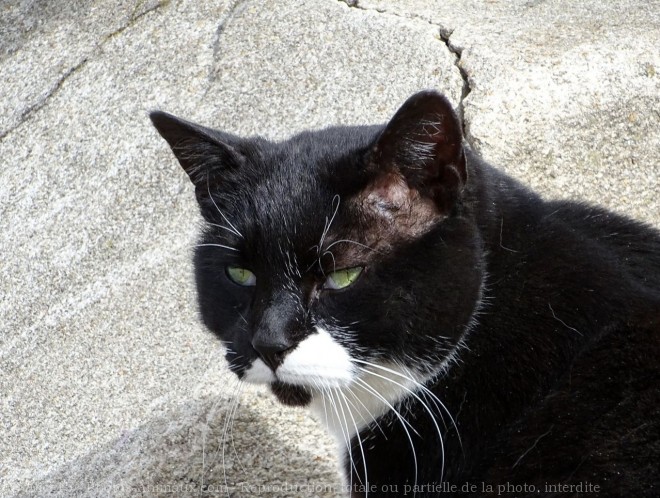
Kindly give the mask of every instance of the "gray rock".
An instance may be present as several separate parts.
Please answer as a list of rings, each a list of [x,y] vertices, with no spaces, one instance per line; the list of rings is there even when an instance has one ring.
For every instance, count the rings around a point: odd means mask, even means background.
[[[199,220],[189,181],[147,119],[147,111],[158,107],[229,131],[281,137],[310,126],[385,120],[410,93],[422,87],[437,86],[458,102],[462,82],[454,61],[433,26],[349,10],[344,4],[310,1],[286,9],[271,2],[164,3],[157,8],[124,3],[122,9],[76,5],[74,11],[39,13],[39,29],[15,34],[0,68],[8,83],[3,94],[4,135],[0,142],[0,246],[5,257],[0,262],[1,302],[0,390],[3,394],[0,482],[0,494],[63,494],[133,496],[136,482],[151,484],[154,495],[205,475],[205,484],[225,484],[219,463],[204,460],[205,451],[216,454],[234,382],[229,382],[217,343],[197,323],[189,258]],[[229,483],[300,483],[305,479],[329,486],[322,496],[335,496],[338,482],[331,442],[306,415],[276,406],[272,400],[247,389],[235,415],[233,438],[237,451],[226,455]],[[252,406],[258,406],[269,441],[257,441],[244,421],[254,416]],[[195,419],[185,407],[201,404],[204,417]],[[173,444],[163,427],[184,431]],[[220,407],[200,401],[203,394],[217,398]],[[314,473],[299,472],[311,458],[315,463]],[[249,461],[265,468],[246,474]],[[125,444],[126,434],[137,434],[136,444]]]
[[[282,408],[260,390],[245,388],[237,405],[235,382],[226,371],[219,346],[198,324],[189,259],[199,221],[190,184],[147,118],[148,110],[161,109],[231,132],[281,138],[311,126],[384,122],[410,93],[429,86],[443,90],[464,113],[469,142],[491,160],[548,195],[579,196],[658,224],[659,119],[659,2],[625,2],[625,8],[591,0],[576,5],[554,2],[362,1],[350,2],[307,0],[293,4],[271,1],[91,1],[59,2],[12,0],[0,4],[0,201],[0,495],[113,496],[199,494],[201,482],[237,496],[254,496],[254,483],[281,487],[267,496],[341,496],[333,444],[305,412]],[[224,422],[231,413],[235,421],[229,438]],[[318,486],[297,492],[281,485]]]
[[[355,8],[377,11],[390,15],[423,20],[437,25],[447,42],[460,56],[459,64],[467,76],[470,91],[463,103],[468,140],[484,157],[548,196],[584,199],[655,224],[660,223],[660,182],[657,152],[660,148],[660,53],[657,48],[660,31],[660,1],[594,2],[502,1],[466,2],[458,0],[416,0],[401,2],[390,0],[358,0]]]

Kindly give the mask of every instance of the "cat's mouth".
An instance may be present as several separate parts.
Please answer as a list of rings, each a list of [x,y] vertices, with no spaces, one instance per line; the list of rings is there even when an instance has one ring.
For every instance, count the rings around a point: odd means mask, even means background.
[[[312,395],[308,388],[304,386],[289,384],[280,381],[276,381],[270,384],[271,390],[280,402],[286,405],[293,406],[306,406],[312,401]]]

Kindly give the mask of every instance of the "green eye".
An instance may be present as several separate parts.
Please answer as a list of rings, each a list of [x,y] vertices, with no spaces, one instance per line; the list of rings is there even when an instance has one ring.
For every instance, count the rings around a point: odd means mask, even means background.
[[[231,280],[237,284],[244,286],[256,286],[256,276],[251,271],[244,268],[233,266],[227,266],[226,271],[228,276]]]
[[[324,284],[324,288],[334,290],[343,289],[355,283],[363,270],[363,267],[354,267],[336,271],[331,273],[328,275]]]

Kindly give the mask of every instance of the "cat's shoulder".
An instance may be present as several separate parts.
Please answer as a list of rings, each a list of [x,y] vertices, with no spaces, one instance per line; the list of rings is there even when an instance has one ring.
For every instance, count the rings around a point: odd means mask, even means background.
[[[634,326],[615,327],[603,332],[604,336],[583,349],[571,366],[557,381],[555,387],[531,410],[500,434],[495,462],[488,471],[488,480],[495,482],[513,482],[534,485],[541,496],[553,495],[550,491],[559,484],[569,486],[564,491],[566,496],[578,496],[575,486],[586,483],[598,483],[604,496],[657,496],[659,481],[654,459],[660,450],[657,434],[660,430],[657,407],[660,403],[660,392],[657,388],[660,372],[657,359],[660,354],[660,326],[657,322],[644,327]]]
[[[581,201],[569,200],[550,200],[545,202],[545,212],[544,221],[561,222],[575,229],[591,235],[615,237],[627,235],[651,241],[660,242],[660,231],[648,224],[600,206]]]

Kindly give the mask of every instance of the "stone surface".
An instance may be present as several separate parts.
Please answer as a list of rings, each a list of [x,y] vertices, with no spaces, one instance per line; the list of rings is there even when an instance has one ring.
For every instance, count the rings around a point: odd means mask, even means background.
[[[656,224],[660,221],[660,175],[657,154],[660,149],[660,52],[657,48],[660,34],[660,2],[640,0],[620,2],[588,2],[494,0],[490,1],[434,0],[358,0],[352,4],[357,8],[434,23],[460,58],[459,64],[465,73],[469,84],[469,92],[463,103],[468,140],[485,158],[549,196],[584,199]]]
[[[282,408],[264,391],[239,387],[225,369],[220,348],[197,321],[189,259],[199,221],[190,183],[148,121],[147,111],[158,108],[231,132],[281,138],[310,126],[383,122],[408,95],[421,88],[437,87],[462,109],[470,143],[492,161],[547,195],[583,197],[656,224],[660,223],[657,155],[660,149],[659,2],[626,1],[624,7],[591,0],[579,3],[543,1],[359,1],[309,0],[293,3],[270,1],[84,1],[64,2],[9,0],[0,5],[0,268],[0,495],[152,496],[199,495],[202,484],[220,496],[341,496],[332,443],[305,412]]]
[[[1,96],[0,243],[4,257],[0,262],[0,372],[0,495],[100,495],[167,494],[168,489],[185,484],[225,486],[219,450],[236,383],[228,379],[219,347],[197,322],[189,258],[199,221],[190,184],[147,118],[148,111],[157,107],[229,131],[281,137],[310,126],[384,121],[411,92],[423,87],[443,88],[457,104],[462,83],[454,58],[431,25],[352,10],[340,2],[308,1],[286,8],[274,2],[195,2],[129,3],[81,2],[58,11],[45,5],[17,4],[3,14],[3,33],[13,29],[6,39],[0,71],[7,84]],[[225,452],[226,482],[239,496],[253,496],[252,483],[325,484],[318,495],[337,496],[338,482],[332,443],[306,413],[282,409],[268,396],[246,389],[234,414],[232,449]],[[415,71],[405,64],[392,65],[392,61],[414,61]],[[305,470],[314,461],[314,472]]]

